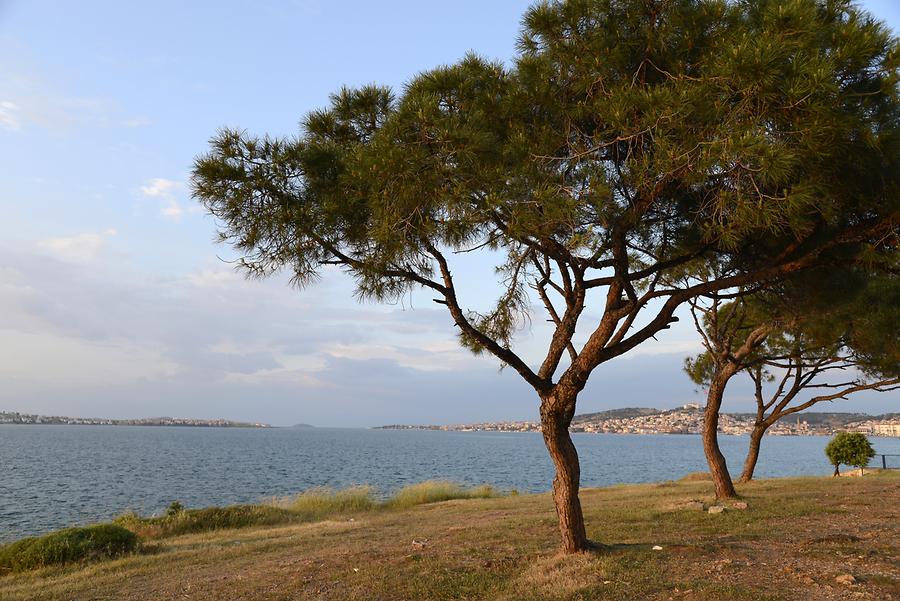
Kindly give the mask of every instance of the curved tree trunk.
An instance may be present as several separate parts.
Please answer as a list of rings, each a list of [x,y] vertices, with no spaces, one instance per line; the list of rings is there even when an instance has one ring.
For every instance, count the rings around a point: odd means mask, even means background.
[[[750,442],[748,452],[744,464],[743,470],[739,482],[746,483],[753,479],[755,468],[758,461],[761,441],[768,427],[765,423],[757,422],[754,427],[750,435]]]
[[[580,468],[579,459],[568,429],[574,415],[575,398],[573,394],[569,400],[554,395],[543,400],[541,407],[541,424],[544,441],[556,469],[556,474],[553,484],[553,496],[558,516],[563,552],[574,553],[590,550],[593,546],[587,539],[582,511],[578,494],[580,483]]]
[[[737,496],[731,477],[728,470],[726,461],[720,450],[718,442],[718,427],[719,415],[724,393],[726,378],[716,378],[710,386],[705,409],[702,435],[704,450],[714,484],[717,499],[733,498]]]

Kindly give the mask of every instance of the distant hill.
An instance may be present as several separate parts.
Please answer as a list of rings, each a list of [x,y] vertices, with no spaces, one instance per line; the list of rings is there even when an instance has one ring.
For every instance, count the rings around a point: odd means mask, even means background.
[[[633,407],[608,410],[599,412],[575,415],[573,419],[573,426],[582,423],[599,421],[609,419],[625,419],[650,415],[655,415],[664,412],[655,408]]]
[[[309,424],[303,423],[292,425],[291,428],[298,429],[312,429],[316,427],[314,426]]]
[[[699,431],[703,420],[703,407],[697,403],[689,403],[678,408],[664,410],[646,407],[629,407],[575,415],[570,426],[574,431],[605,432],[631,432],[646,433],[655,429],[662,433],[681,433]],[[861,413],[822,412],[804,412],[784,418],[780,423],[786,430],[798,435],[805,434],[826,434],[850,427],[859,427],[861,423],[894,419],[900,418],[900,413],[891,413],[877,416]],[[540,423],[536,421],[501,421],[497,422],[444,425],[405,425],[397,424],[381,426],[376,429],[393,429],[402,430],[411,429],[465,431],[540,432]],[[748,431],[753,425],[756,413],[722,413],[737,423]],[[610,427],[597,428],[598,424],[611,421]],[[802,422],[806,422],[807,427],[797,428],[797,418]],[[731,433],[739,433],[733,427]]]
[[[783,420],[804,421],[812,426],[825,426],[835,428],[843,427],[851,423],[870,420],[888,420],[900,416],[900,414],[894,413],[873,416],[873,415],[861,413],[837,412],[802,412],[783,418]],[[750,413],[732,413],[731,416],[754,419],[756,414]]]
[[[818,426],[840,428],[852,423],[870,420],[888,420],[900,418],[900,413],[889,413],[881,415],[874,415],[862,413],[840,412],[803,412],[784,418],[786,420],[794,420],[798,418],[812,426]],[[631,407],[577,415],[573,419],[572,425],[597,422],[608,419],[625,419],[682,411],[683,409],[662,410],[651,408]],[[755,413],[724,413],[736,418],[755,419]]]

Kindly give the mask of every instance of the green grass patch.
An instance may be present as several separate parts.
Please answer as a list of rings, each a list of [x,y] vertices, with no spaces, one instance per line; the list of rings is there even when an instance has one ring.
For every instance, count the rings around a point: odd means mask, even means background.
[[[137,535],[124,527],[112,524],[103,524],[93,526],[64,529],[44,536],[26,538],[4,546],[0,547],[0,573],[15,572],[63,564],[110,559],[134,552],[139,547],[139,539]]]
[[[387,508],[406,508],[418,505],[460,499],[474,499],[493,498],[503,496],[493,486],[485,485],[469,488],[453,482],[434,480],[406,486],[399,490],[383,504]]]

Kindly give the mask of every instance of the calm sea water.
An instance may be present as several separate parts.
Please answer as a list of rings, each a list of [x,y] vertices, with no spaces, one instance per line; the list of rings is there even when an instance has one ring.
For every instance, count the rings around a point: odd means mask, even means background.
[[[529,493],[548,490],[554,473],[538,433],[480,433],[346,429],[240,429],[84,426],[0,426],[0,539],[5,541],[72,525],[105,520],[129,509],[152,515],[176,499],[191,507],[260,501],[266,497],[290,495],[315,486],[343,487],[354,484],[371,484],[385,495],[406,484],[440,477],[468,484],[488,483]],[[575,434],[575,441],[581,455],[584,487],[674,479],[706,468],[699,436]],[[761,477],[831,473],[823,452],[827,437],[767,437],[757,473]],[[733,471],[739,471],[747,443],[746,437],[723,436],[720,443]],[[878,438],[873,441],[879,453],[900,453],[900,439]]]

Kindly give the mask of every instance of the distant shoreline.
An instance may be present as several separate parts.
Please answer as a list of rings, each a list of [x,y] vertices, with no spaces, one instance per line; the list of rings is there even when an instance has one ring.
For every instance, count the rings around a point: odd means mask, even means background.
[[[574,433],[617,434],[676,435],[696,435],[702,433],[703,412],[699,404],[691,403],[674,410],[662,410],[651,408],[625,408],[574,416],[569,430]],[[797,414],[797,418],[781,420],[771,427],[768,434],[778,436],[828,436],[843,430],[857,431],[873,436],[900,437],[900,414],[895,413],[874,416],[866,414],[835,412],[822,413],[810,412]],[[476,432],[540,432],[540,423],[536,421],[504,421],[446,425],[413,425],[395,424],[380,426],[375,429],[394,430],[414,430]],[[748,413],[723,413],[720,417],[719,431],[724,434],[745,435],[752,431],[756,416]]]
[[[16,412],[0,412],[0,425],[68,425],[91,426],[131,426],[154,427],[189,427],[212,428],[274,428],[270,424],[241,422],[219,419],[203,419],[162,417],[130,419],[87,418],[60,416],[46,416],[34,414],[24,414]]]

